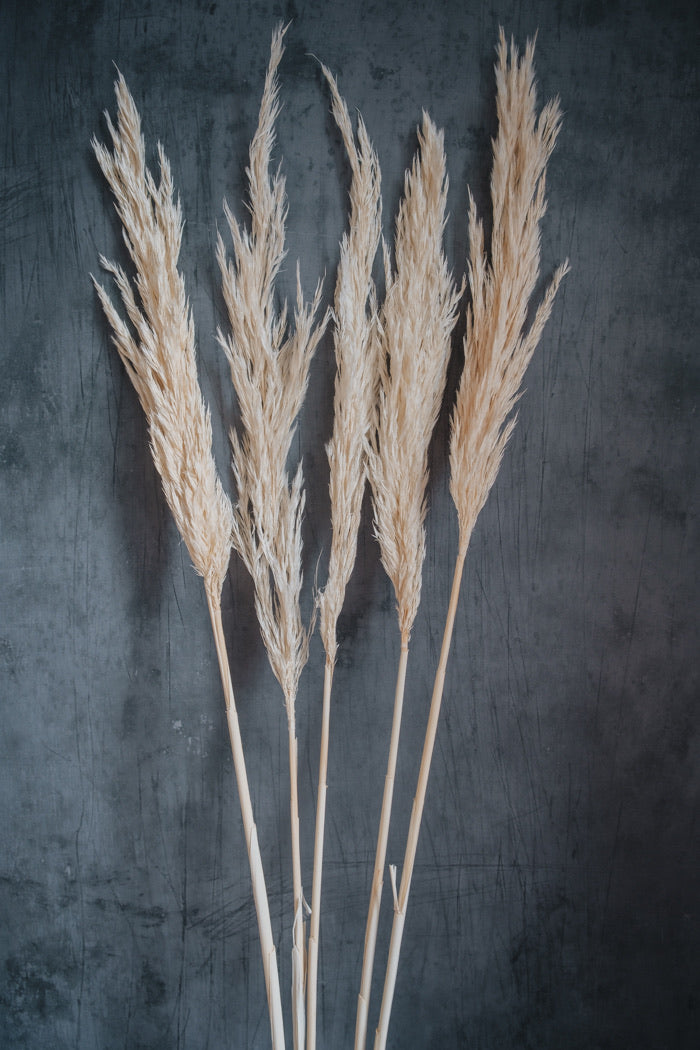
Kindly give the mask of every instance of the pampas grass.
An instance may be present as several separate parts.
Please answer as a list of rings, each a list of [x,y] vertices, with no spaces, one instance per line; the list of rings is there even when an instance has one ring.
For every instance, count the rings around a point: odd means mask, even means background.
[[[395,590],[401,645],[389,753],[366,930],[361,985],[358,999],[355,1050],[365,1047],[369,999],[397,759],[410,635],[419,604],[425,547],[426,488],[428,477],[428,448],[444,393],[451,335],[461,292],[455,288],[442,248],[447,186],[443,137],[425,112],[418,134],[419,151],[407,176],[395,232],[395,274],[385,251],[386,294],[378,325],[380,371],[377,419],[369,454],[369,473],[373,496],[376,534],[380,544],[382,561]]]
[[[330,467],[330,488],[332,535],[327,584],[319,597],[320,631],[327,659],[334,664],[337,650],[336,626],[354,564],[366,476],[368,439],[373,425],[377,390],[379,347],[376,337],[376,302],[372,271],[381,233],[380,168],[363,121],[359,116],[356,146],[347,106],[339,93],[335,79],[326,67],[322,67],[331,91],[333,113],[346,149],[352,173],[349,228],[342,240],[334,300],[336,373],[333,435],[326,449]]]
[[[425,546],[426,489],[428,477],[428,448],[443,397],[450,346],[460,292],[456,290],[442,250],[447,188],[443,135],[424,112],[422,126],[418,133],[419,151],[405,179],[404,194],[396,224],[394,274],[385,248],[386,291],[378,328],[380,348],[380,381],[376,428],[368,457],[373,498],[376,535],[380,545],[383,565],[394,587],[401,638],[407,645],[419,605]]]
[[[162,480],[164,493],[197,572],[204,578],[208,590],[219,596],[229,564],[233,518],[231,503],[221,487],[212,455],[212,432],[209,412],[205,407],[197,380],[194,329],[182,277],[177,268],[182,232],[180,205],[174,200],[172,178],[167,159],[159,145],[160,181],[157,185],[145,165],[145,146],[141,131],[139,114],[121,74],[115,84],[118,112],[117,129],[105,115],[113,144],[113,153],[93,139],[95,155],[113,193],[126,244],[136,275],[134,287],[121,267],[101,257],[102,266],[113,275],[135,336],[115,309],[105,289],[96,282],[96,288],[113,333],[114,341],[146,415],[154,462]]]
[[[307,991],[307,1050],[316,1050],[316,998],[331,693],[337,650],[336,626],[354,564],[367,470],[367,446],[374,415],[377,386],[378,342],[375,337],[376,307],[372,269],[381,233],[380,168],[361,116],[358,120],[357,145],[348,110],[330,70],[322,66],[332,96],[332,110],[346,149],[352,173],[349,230],[342,239],[334,300],[336,371],[333,433],[327,449],[330,471],[330,491],[332,534],[327,583],[318,600],[321,636],[325,652],[325,667],[308,958]]]
[[[115,343],[147,417],[153,458],[169,505],[197,572],[203,576],[222,680],[260,935],[274,1050],[285,1048],[278,972],[268,904],[221,618],[220,596],[229,561],[235,512],[220,483],[212,455],[212,433],[209,413],[203,401],[196,374],[194,330],[183,279],[177,268],[182,229],[180,206],[174,199],[171,172],[163,150],[159,146],[160,180],[157,185],[145,164],[145,148],[138,111],[121,74],[115,84],[118,110],[117,129],[106,115],[114,152],[92,140],[97,160],[112,190],[136,277],[133,286],[122,268],[102,258],[103,267],[113,274],[135,336],[116,310],[104,288],[95,282]]]
[[[241,420],[231,433],[232,467],[239,502],[233,507],[222,487],[213,458],[211,421],[197,381],[194,329],[178,261],[183,224],[167,160],[159,146],[159,182],[147,170],[139,116],[121,74],[116,82],[117,128],[106,117],[113,148],[92,141],[98,162],[112,189],[135,279],[115,263],[102,259],[122,298],[125,320],[101,285],[94,282],[121,357],[146,414],[153,457],[180,534],[204,583],[221,676],[261,941],[273,1050],[283,1050],[285,1039],[276,955],[221,617],[221,592],[233,544],[253,578],[257,618],[272,669],[282,689],[288,722],[293,903],[292,1022],[295,1050],[316,1050],[317,981],[332,682],[337,653],[337,624],[355,559],[365,481],[369,476],[380,556],[394,588],[401,647],[356,1015],[355,1050],[364,1050],[410,641],[420,600],[424,557],[428,449],[443,397],[451,338],[462,290],[456,287],[442,251],[447,185],[443,137],[425,112],[418,133],[418,153],[408,173],[396,225],[393,267],[384,245],[385,298],[379,310],[371,274],[381,232],[380,166],[361,117],[356,132],[332,74],[322,66],[351,168],[349,229],[342,239],[333,310],[336,368],[333,433],[328,446],[332,537],[326,586],[317,598],[325,665],[309,942],[305,939],[299,818],[296,706],[300,677],[308,657],[310,630],[301,617],[303,480],[301,464],[290,479],[287,464],[312,360],[331,313],[319,319],[320,283],[307,303],[298,279],[293,321],[276,305],[275,288],[285,254],[285,179],[270,169],[279,105],[278,73],[286,29],[275,29],[248,169],[250,228],[238,223],[228,205],[223,205],[233,244],[231,260],[220,236],[216,247],[229,326],[217,336],[228,360]],[[540,277],[540,224],[545,212],[545,172],[562,122],[557,100],[550,101],[537,117],[532,42],[521,57],[500,31],[496,67],[498,133],[493,145],[491,191],[493,222],[489,253],[474,200],[469,196],[469,286],[463,372],[451,418],[450,489],[459,522],[459,544],[400,880],[390,866],[395,911],[374,1050],[385,1049],[402,938],[465,558],[475,523],[493,485],[512,431],[522,382],[568,264],[559,267],[533,313],[530,305]]]
[[[470,243],[469,280],[471,295],[464,346],[465,363],[453,412],[450,451],[451,478],[450,489],[458,514],[460,548],[466,551],[474,524],[495,480],[516,419],[511,413],[519,397],[523,377],[550,313],[555,295],[569,264],[560,265],[548,287],[528,329],[526,325],[530,301],[538,280],[540,257],[540,223],[545,213],[545,172],[560,129],[562,115],[556,98],[545,105],[537,119],[534,74],[534,43],[528,43],[521,61],[512,41],[509,53],[501,30],[496,71],[499,130],[495,143],[492,182],[493,227],[490,262],[485,252],[483,226],[470,193],[469,222]]]
[[[561,116],[557,100],[549,101],[537,119],[533,56],[534,44],[529,42],[521,59],[513,42],[508,49],[501,30],[496,63],[498,134],[494,143],[491,188],[493,223],[490,261],[485,254],[482,225],[471,197],[469,216],[470,242],[469,279],[472,300],[467,312],[467,329],[464,341],[465,364],[452,416],[450,457],[452,493],[459,519],[459,546],[445,628],[407,840],[400,886],[396,898],[388,962],[375,1050],[385,1048],[407,906],[463,568],[472,528],[495,480],[515,419],[511,414],[519,395],[522,379],[552,308],[554,297],[569,264],[559,266],[528,328],[527,322],[530,300],[539,276],[540,250],[539,225],[545,211],[545,171],[560,128]]]
[[[300,674],[307,660],[309,635],[301,619],[303,478],[300,464],[290,486],[286,466],[298,414],[306,391],[310,362],[327,323],[327,316],[314,328],[314,320],[320,301],[320,284],[310,305],[304,304],[297,267],[297,298],[293,334],[288,334],[286,305],[278,315],[274,299],[274,286],[284,255],[286,200],[283,176],[269,174],[279,100],[277,71],[283,52],[284,29],[280,25],[274,33],[257,128],[250,149],[248,173],[251,232],[242,229],[226,205],[226,216],[233,242],[235,260],[229,263],[221,236],[218,242],[218,256],[231,332],[218,338],[226,354],[239,403],[242,436],[232,431],[233,470],[239,499],[234,522],[234,544],[254,580],[256,611],[271,667],[283,690],[288,723],[294,911],[292,967],[292,1001],[295,1050],[304,1050],[305,955],[297,777],[296,699]]]

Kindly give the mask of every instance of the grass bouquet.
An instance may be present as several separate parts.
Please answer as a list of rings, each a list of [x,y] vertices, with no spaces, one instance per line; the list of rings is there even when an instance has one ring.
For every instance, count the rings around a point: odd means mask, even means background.
[[[496,66],[498,132],[494,141],[491,183],[492,227],[489,249],[470,193],[467,280],[455,283],[443,252],[447,182],[443,135],[424,112],[396,223],[393,253],[383,243],[384,287],[381,303],[372,277],[382,229],[380,164],[361,116],[355,129],[332,72],[322,67],[351,170],[349,225],[342,239],[332,308],[321,317],[321,284],[305,303],[297,268],[297,297],[292,319],[276,304],[275,285],[285,253],[286,196],[283,175],[270,173],[285,28],[276,28],[247,169],[250,227],[242,226],[225,203],[233,256],[219,236],[217,250],[228,324],[217,336],[228,361],[239,408],[239,427],[230,429],[235,502],[226,495],[213,460],[211,420],[197,382],[193,323],[178,262],[183,225],[168,163],[159,145],[159,181],[147,169],[139,115],[121,74],[116,81],[117,124],[106,118],[112,149],[93,141],[96,157],[113,193],[133,274],[102,258],[121,296],[125,320],[100,284],[95,284],[117,348],[147,417],[152,454],[167,500],[196,570],[203,579],[220,669],[260,939],[273,1050],[285,1047],[285,1028],[276,951],[221,615],[221,592],[233,548],[253,580],[255,609],[272,670],[282,690],[288,729],[292,880],[290,919],[292,968],[291,1028],[295,1050],[315,1050],[317,1043],[317,990],[332,685],[337,653],[337,625],[355,559],[364,491],[369,479],[380,558],[395,590],[400,643],[393,713],[356,1009],[354,1050],[365,1050],[409,648],[421,591],[430,440],[443,400],[452,336],[467,285],[464,367],[451,417],[450,488],[458,516],[459,544],[400,879],[390,866],[394,911],[374,1050],[386,1046],[399,957],[463,569],[472,530],[498,472],[513,427],[524,374],[550,312],[567,264],[558,269],[533,313],[531,303],[540,275],[540,224],[545,211],[545,173],[560,127],[559,103],[551,100],[537,116],[532,43],[522,55],[500,35]],[[315,596],[325,660],[310,908],[304,896],[297,780],[297,698],[312,626],[301,619],[303,483],[301,463],[290,479],[287,462],[313,359],[331,317],[336,364],[333,430],[328,445],[332,536],[325,587]]]

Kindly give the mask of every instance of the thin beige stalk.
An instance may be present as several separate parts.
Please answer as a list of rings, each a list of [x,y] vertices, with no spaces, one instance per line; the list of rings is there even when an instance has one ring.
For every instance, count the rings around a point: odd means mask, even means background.
[[[284,1029],[279,981],[279,974],[261,858],[249,791],[244,755],[237,714],[221,617],[220,598],[207,587],[207,599],[214,635],[225,698],[228,724],[252,880],[254,899],[260,932],[273,1050],[284,1050]]]
[[[440,656],[435,681],[417,786],[412,809],[400,888],[397,895],[395,880],[395,869],[392,870],[392,887],[394,894],[394,914],[380,1015],[374,1043],[375,1050],[382,1050],[386,1045],[389,1020],[396,980],[401,943],[418,839],[438,721],[442,694],[458,599],[465,554],[460,550],[457,559]]]
[[[356,1048],[364,1047],[366,1041],[373,961],[375,952],[385,864],[400,736],[408,654],[408,641],[402,639],[401,650],[396,684],[389,754],[382,803],[369,908],[366,926],[363,961],[363,970],[361,988],[358,998],[355,1044]]]
[[[323,850],[324,841],[327,787],[328,754],[330,733],[330,716],[331,692],[334,666],[330,659],[326,657],[324,672],[324,685],[322,705],[322,719],[314,846],[314,859],[311,910],[307,965],[307,1050],[316,1047],[317,1011],[317,982]]]
[[[332,535],[327,584],[318,599],[321,635],[326,655],[322,717],[307,978],[307,1050],[316,1050],[317,979],[330,715],[331,691],[337,648],[337,623],[355,561],[360,518],[367,471],[367,443],[373,423],[377,384],[377,341],[372,337],[376,317],[372,268],[381,233],[380,168],[361,116],[358,120],[357,146],[347,107],[328,68],[322,67],[331,91],[333,112],[346,148],[352,172],[349,230],[342,239],[334,302],[334,336],[337,371],[335,383],[333,436],[327,447],[330,470],[330,491]]]
[[[180,207],[174,200],[170,170],[163,152],[159,147],[161,177],[158,186],[147,169],[139,115],[121,74],[115,85],[118,109],[117,129],[107,117],[114,153],[93,140],[96,157],[114,194],[127,247],[136,271],[135,289],[121,268],[103,259],[103,264],[114,276],[136,337],[118,314],[103,287],[96,286],[118,350],[146,413],[154,460],[162,480],[165,495],[194,564],[204,581],[221,674],[262,950],[273,1050],[284,1050],[284,1033],[278,972],[267,897],[222,626],[220,596],[229,561],[234,511],[220,484],[212,454],[212,434],[209,414],[203,402],[196,374],[194,329],[182,278],[177,268],[182,226]]]
[[[396,225],[395,252],[396,273],[392,275],[385,251],[386,296],[379,320],[380,376],[377,424],[369,452],[369,472],[373,495],[376,533],[381,547],[382,561],[395,589],[401,644],[387,772],[385,781],[366,930],[355,1039],[355,1050],[364,1050],[375,947],[393,795],[394,775],[399,743],[409,639],[420,600],[422,569],[425,553],[425,520],[429,445],[444,392],[452,331],[461,292],[455,288],[442,248],[447,188],[443,136],[424,112],[422,128],[418,131],[419,151],[405,181],[405,190]]]
[[[286,465],[298,414],[306,391],[310,362],[328,319],[313,327],[320,299],[320,285],[310,306],[304,304],[297,267],[297,301],[293,334],[288,334],[286,304],[278,314],[273,287],[284,256],[286,201],[283,176],[269,175],[275,123],[279,110],[277,70],[282,56],[284,31],[281,25],[274,32],[257,128],[250,149],[248,173],[251,230],[242,229],[228,207],[224,207],[234,246],[234,260],[230,263],[220,236],[217,251],[231,332],[218,338],[227,356],[240,408],[240,435],[231,430],[232,465],[239,498],[234,520],[234,543],[254,581],[256,611],[271,667],[283,690],[288,721],[294,915],[292,962],[292,1001],[295,1050],[304,1050],[305,957],[297,779],[296,705],[299,677],[307,659],[309,635],[301,620],[303,478],[300,464],[290,485]]]
[[[558,269],[527,329],[528,306],[538,278],[540,261],[540,223],[545,211],[544,182],[547,163],[554,147],[561,119],[556,99],[545,106],[537,119],[532,42],[528,43],[522,60],[512,42],[509,53],[502,30],[497,51],[496,77],[499,130],[495,143],[491,188],[494,219],[490,263],[485,254],[482,224],[477,220],[474,200],[470,199],[470,251],[469,274],[472,302],[468,310],[464,369],[452,417],[451,450],[451,491],[459,517],[459,544],[441,652],[435,680],[416,793],[411,816],[399,891],[395,896],[394,918],[375,1050],[385,1049],[407,906],[443,692],[447,664],[464,563],[473,526],[495,480],[515,419],[511,413],[519,396],[523,376],[542,331],[568,263]]]

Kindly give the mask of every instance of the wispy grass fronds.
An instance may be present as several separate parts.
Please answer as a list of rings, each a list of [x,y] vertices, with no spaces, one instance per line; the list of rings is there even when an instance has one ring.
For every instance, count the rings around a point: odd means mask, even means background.
[[[418,134],[419,152],[406,176],[404,194],[396,225],[394,274],[385,250],[386,294],[379,322],[380,382],[377,423],[369,457],[376,532],[380,545],[383,564],[395,588],[401,636],[408,639],[419,605],[425,546],[424,522],[426,510],[425,494],[428,475],[428,448],[443,397],[450,346],[460,292],[455,288],[442,248],[447,188],[443,137],[425,112]]]
[[[117,129],[106,116],[114,151],[92,140],[97,159],[114,194],[126,245],[136,273],[133,285],[121,267],[102,258],[103,266],[114,275],[131,327],[121,318],[104,288],[95,283],[118,349],[147,417],[153,458],[162,480],[165,495],[197,571],[203,576],[220,669],[261,941],[273,1050],[284,1050],[284,1031],[277,964],[260,852],[257,837],[221,617],[220,596],[229,561],[234,520],[233,509],[220,484],[212,454],[212,435],[209,413],[203,401],[196,374],[194,329],[183,281],[177,265],[183,227],[179,203],[175,201],[169,165],[159,146],[160,180],[157,185],[147,168],[139,115],[121,74],[115,85],[118,109]]]
[[[512,411],[519,397],[523,377],[549,316],[558,287],[569,266],[566,262],[557,269],[528,328],[527,323],[530,301],[540,275],[540,223],[546,211],[545,173],[562,122],[558,100],[550,100],[537,118],[533,59],[534,43],[529,41],[521,61],[512,41],[509,52],[502,30],[497,51],[496,79],[499,128],[493,149],[494,157],[491,185],[493,228],[490,261],[485,251],[483,226],[470,193],[469,224],[470,241],[469,280],[471,295],[464,346],[465,364],[453,412],[450,453],[451,491],[458,512],[461,546],[466,548],[475,522],[499,471],[503,453],[516,421]]]
[[[233,515],[231,504],[220,484],[212,454],[212,432],[209,412],[203,402],[196,371],[194,328],[182,277],[177,267],[183,225],[179,203],[175,200],[169,163],[159,145],[160,180],[157,184],[147,168],[139,115],[121,73],[115,84],[118,112],[117,129],[106,114],[114,152],[93,139],[95,155],[114,195],[125,242],[136,273],[134,284],[119,265],[102,258],[102,266],[113,275],[132,329],[120,316],[104,288],[95,282],[117,348],[147,417],[152,451],[167,500],[197,572],[204,577],[211,592],[219,596],[230,558]]]
[[[248,174],[251,229],[242,228],[226,205],[226,216],[233,242],[234,260],[228,261],[222,238],[218,243],[218,257],[231,333],[218,336],[228,359],[240,409],[241,434],[232,431],[233,469],[238,495],[233,540],[254,581],[256,611],[271,667],[283,690],[288,720],[294,897],[293,1002],[295,1049],[303,1050],[305,956],[297,785],[296,699],[300,674],[307,660],[309,637],[301,619],[303,478],[300,464],[290,485],[286,466],[298,414],[306,391],[310,362],[328,319],[313,325],[321,297],[320,283],[310,305],[304,303],[297,266],[297,297],[293,333],[288,331],[286,306],[278,313],[273,289],[284,257],[286,198],[282,174],[270,175],[275,123],[279,110],[277,70],[283,53],[284,29],[280,25],[274,33],[257,128],[250,149]]]
[[[332,537],[327,583],[319,598],[321,636],[328,659],[334,664],[337,650],[336,626],[356,557],[357,541],[367,470],[367,448],[374,417],[377,390],[379,345],[376,339],[376,296],[371,273],[381,234],[381,190],[379,162],[371,143],[362,117],[358,116],[357,145],[346,104],[330,71],[324,65],[323,70],[331,91],[333,114],[345,145],[352,173],[349,230],[342,239],[334,300],[336,369],[333,435],[326,449],[330,467],[330,490]]]
[[[513,42],[508,50],[502,29],[497,50],[496,79],[499,129],[493,148],[492,186],[493,226],[490,261],[485,253],[483,229],[471,197],[469,216],[470,242],[469,277],[472,299],[467,315],[464,369],[452,418],[451,453],[451,490],[459,518],[459,547],[410,824],[399,890],[396,894],[390,948],[375,1050],[385,1049],[406,912],[443,691],[446,669],[465,559],[472,528],[494,482],[515,420],[511,413],[520,394],[521,381],[551,310],[557,289],[568,268],[567,262],[558,268],[528,328],[530,301],[539,277],[540,253],[539,224],[545,212],[545,173],[562,120],[557,100],[547,103],[537,118],[532,41],[521,59]]]
[[[369,454],[369,472],[373,495],[376,531],[384,565],[395,589],[401,644],[390,745],[366,931],[355,1040],[356,1050],[364,1050],[372,974],[400,733],[409,639],[419,604],[425,548],[426,493],[429,444],[443,398],[451,341],[461,291],[455,287],[442,249],[447,189],[444,138],[424,111],[422,126],[418,133],[419,151],[405,180],[405,188],[396,225],[394,274],[385,251],[386,295],[379,319],[380,375],[377,423]]]
[[[218,338],[227,356],[240,410],[240,435],[232,431],[233,468],[238,494],[233,540],[254,580],[258,618],[272,669],[281,686],[288,708],[293,708],[300,675],[308,654],[308,636],[301,619],[299,601],[302,579],[301,521],[304,502],[302,469],[300,465],[290,485],[287,463],[297,418],[306,392],[310,362],[325,328],[326,318],[313,327],[320,300],[320,284],[310,305],[304,303],[297,269],[297,299],[293,332],[288,332],[286,304],[278,313],[273,289],[284,257],[286,202],[284,177],[269,174],[274,138],[274,125],[279,112],[277,69],[283,53],[283,30],[280,26],[274,34],[257,129],[250,148],[248,172],[251,231],[241,227],[226,204],[225,211],[233,242],[234,258],[230,262],[221,236],[217,251],[231,332]]]
[[[357,142],[346,104],[329,69],[322,67],[332,96],[332,110],[346,149],[352,173],[349,229],[342,239],[334,300],[334,331],[336,366],[333,433],[327,449],[330,471],[330,491],[332,535],[327,584],[319,597],[320,631],[326,655],[319,771],[307,980],[307,1050],[316,1050],[316,997],[331,691],[337,648],[337,623],[355,561],[367,467],[367,447],[374,416],[377,387],[378,342],[375,337],[376,300],[372,271],[381,233],[380,167],[362,118],[358,117]]]

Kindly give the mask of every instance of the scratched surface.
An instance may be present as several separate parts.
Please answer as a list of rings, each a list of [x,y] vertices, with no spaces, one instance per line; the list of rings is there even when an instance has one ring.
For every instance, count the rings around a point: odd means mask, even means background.
[[[293,18],[281,71],[283,102],[278,141],[289,193],[288,255],[280,290],[291,293],[296,257],[308,292],[323,272],[328,302],[344,226],[348,173],[313,53],[335,70],[350,106],[362,110],[382,162],[386,234],[391,228],[423,105],[445,130],[450,182],[446,251],[458,275],[465,269],[467,184],[487,206],[490,137],[495,131],[493,52],[499,21],[522,42],[538,28],[537,67],[542,95],[560,94],[566,118],[548,182],[550,206],[543,228],[543,272],[568,255],[573,266],[529,373],[518,426],[468,555],[399,974],[389,1046],[402,1048],[695,1048],[700,1030],[699,779],[697,620],[700,270],[698,19],[694,3],[515,2],[249,3],[98,0],[57,4],[6,0],[0,7],[2,94],[0,193],[1,414],[0,419],[0,1046],[30,1048],[213,1050],[269,1047],[262,968],[239,811],[204,596],[159,493],[140,409],[112,347],[89,280],[102,252],[122,258],[115,214],[88,142],[105,135],[116,62],[142,111],[151,156],[159,138],[169,155],[186,219],[182,261],[197,324],[201,383],[215,417],[217,461],[229,484],[225,433],[236,407],[214,334],[223,314],[213,250],[224,194],[241,216],[246,153],[255,123],[271,30],[279,18]],[[350,1047],[398,647],[394,605],[366,516],[340,631],[342,644],[334,694],[320,965],[319,1047]],[[234,561],[224,595],[226,626],[287,1007],[290,977],[291,901],[285,719],[252,615],[250,584]],[[447,417],[442,415],[433,448],[423,599],[412,645],[389,860],[400,864],[457,541],[446,462]],[[319,349],[292,457],[303,455],[308,487],[305,614],[317,565],[322,583],[329,540],[325,443],[331,430],[332,346],[327,339]],[[316,636],[299,703],[303,859],[308,897],[323,660]],[[391,908],[386,880],[377,970],[385,957]],[[460,368],[457,337],[448,400]]]

